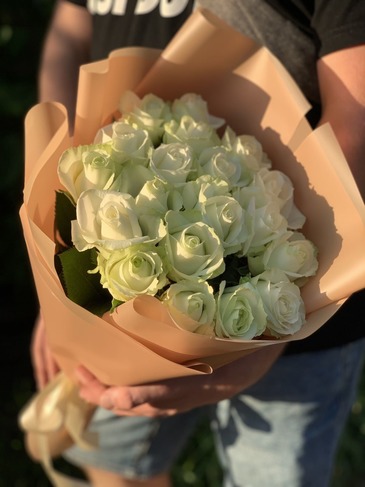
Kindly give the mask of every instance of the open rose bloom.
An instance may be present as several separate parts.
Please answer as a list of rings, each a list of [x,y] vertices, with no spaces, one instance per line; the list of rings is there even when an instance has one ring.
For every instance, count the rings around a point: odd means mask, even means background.
[[[291,179],[295,188],[295,204],[306,217],[303,233],[318,249],[319,267],[315,276],[310,278],[301,291],[306,311],[306,322],[299,331],[279,340],[286,341],[303,339],[314,332],[330,318],[351,294],[365,286],[365,213],[363,203],[346,161],[328,124],[313,131],[305,119],[309,105],[288,73],[267,49],[258,46],[204,10],[197,10],[188,20],[164,51],[141,48],[126,48],[112,52],[108,59],[82,66],[80,72],[74,136],[69,136],[66,110],[61,104],[43,103],[32,108],[26,118],[26,172],[23,204],[20,213],[30,259],[51,349],[66,377],[72,378],[74,369],[79,364],[84,364],[101,382],[112,385],[129,385],[175,377],[210,373],[214,369],[258,348],[277,343],[277,339],[243,340],[214,338],[178,328],[163,304],[157,298],[142,295],[121,305],[110,315],[100,318],[69,300],[65,295],[54,266],[54,214],[55,192],[61,188],[57,172],[58,161],[67,148],[92,143],[100,128],[110,124],[119,107],[121,96],[129,89],[141,97],[151,92],[165,100],[173,100],[187,93],[198,93],[207,101],[211,115],[224,118],[236,134],[249,134],[257,137],[273,164],[273,168],[281,171]],[[267,261],[276,257],[275,248],[264,257]],[[260,267],[263,263],[256,260],[253,265]],[[230,305],[222,301],[222,309]]]

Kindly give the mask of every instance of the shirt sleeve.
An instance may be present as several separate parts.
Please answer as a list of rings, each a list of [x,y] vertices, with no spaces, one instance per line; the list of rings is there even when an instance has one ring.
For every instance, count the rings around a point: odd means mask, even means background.
[[[316,0],[312,20],[312,27],[318,36],[319,48],[319,56],[321,57],[332,52],[357,45],[365,43],[365,0]]]

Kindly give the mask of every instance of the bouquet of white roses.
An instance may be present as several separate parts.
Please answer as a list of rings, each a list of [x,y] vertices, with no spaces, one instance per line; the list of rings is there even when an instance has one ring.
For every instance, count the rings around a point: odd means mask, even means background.
[[[64,107],[53,102],[35,106],[26,117],[24,202],[20,213],[31,264],[51,349],[64,374],[71,377],[78,362],[84,364],[102,383],[126,385],[210,372],[214,368],[261,347],[301,339],[316,331],[365,281],[365,220],[363,203],[348,166],[328,124],[313,131],[304,117],[310,106],[284,67],[266,50],[203,9],[195,11],[163,52],[144,48],[125,48],[111,53],[109,58],[80,67],[74,135],[70,136]],[[56,192],[56,233],[54,218]]]
[[[58,103],[43,103],[32,108],[26,117],[24,203],[19,211],[46,330],[48,343],[62,371],[61,376],[30,404],[23,415],[22,427],[42,443],[42,462],[51,477],[49,455],[66,447],[58,433],[82,445],[89,409],[80,403],[72,375],[77,364],[84,364],[101,382],[111,385],[132,385],[173,378],[205,374],[248,353],[276,343],[302,339],[317,331],[338,309],[352,293],[365,286],[365,215],[363,202],[346,161],[328,124],[313,131],[304,117],[310,106],[284,67],[267,51],[205,10],[196,10],[163,52],[142,48],[125,48],[111,53],[109,58],[80,67],[74,135],[69,134],[66,109]]]
[[[58,192],[56,211],[56,224],[61,236],[57,261],[66,294],[77,303],[101,315],[140,295],[156,296],[166,305],[177,325],[194,332],[225,338],[251,339],[264,334],[279,337],[297,332],[305,321],[305,309],[299,286],[316,272],[318,265],[315,246],[298,231],[304,225],[305,217],[294,205],[292,182],[283,172],[271,169],[271,163],[258,140],[251,135],[238,135],[227,125],[221,137],[217,130],[225,121],[209,114],[206,102],[198,94],[186,94],[170,103],[150,93],[141,98],[127,91],[120,104],[121,118],[101,130],[93,144],[68,148],[61,157],[58,168],[59,178],[67,192]]]

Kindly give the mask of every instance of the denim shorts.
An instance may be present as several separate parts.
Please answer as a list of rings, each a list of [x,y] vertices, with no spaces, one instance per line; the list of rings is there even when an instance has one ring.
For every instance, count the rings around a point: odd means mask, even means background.
[[[186,413],[161,419],[116,416],[106,410],[98,409],[89,428],[99,434],[100,448],[95,451],[87,451],[74,446],[64,454],[67,460],[81,467],[92,467],[117,473],[123,477],[145,479],[169,470],[176,460],[198,421],[204,414],[209,415],[218,453],[223,469],[225,487],[271,487],[296,486],[324,487],[329,484],[336,447],[352,405],[356,397],[358,381],[362,370],[365,340],[360,340],[341,347],[322,351],[292,355],[285,355],[279,359],[269,372],[260,382],[229,400],[222,401],[216,405],[197,409]]]

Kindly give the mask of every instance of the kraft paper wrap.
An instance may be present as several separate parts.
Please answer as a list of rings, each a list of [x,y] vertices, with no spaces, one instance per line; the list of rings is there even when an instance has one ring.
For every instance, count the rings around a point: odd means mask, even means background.
[[[362,199],[332,130],[328,124],[313,131],[304,117],[310,106],[288,72],[270,52],[239,33],[205,10],[196,10],[164,51],[141,48],[125,48],[112,52],[108,59],[82,66],[80,72],[74,137],[69,137],[66,110],[61,104],[44,102],[31,109],[25,119],[26,163],[24,201],[20,214],[29,255],[50,346],[66,377],[72,378],[75,366],[83,364],[104,383],[112,385],[130,385],[169,378],[210,373],[214,369],[258,348],[278,342],[264,339],[249,341],[224,340],[197,335],[177,328],[161,303],[155,298],[144,296],[124,304],[112,315],[101,319],[72,302],[65,296],[54,268],[53,226],[55,191],[61,188],[56,172],[59,156],[70,145],[91,144],[99,128],[112,120],[122,93],[126,90],[133,90],[138,94],[154,93],[165,99],[172,99],[188,92],[198,92],[207,100],[211,114],[221,117],[239,134],[252,134],[259,139],[276,168],[286,173],[294,183],[296,204],[308,219],[303,232],[319,249],[319,269],[302,290],[307,312],[307,320],[301,331],[281,341],[300,340],[313,333],[333,315],[352,293],[365,287],[365,213]]]

